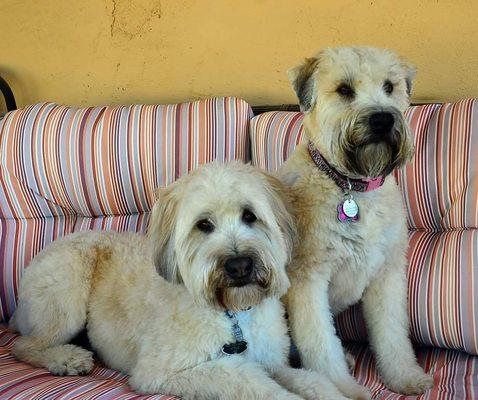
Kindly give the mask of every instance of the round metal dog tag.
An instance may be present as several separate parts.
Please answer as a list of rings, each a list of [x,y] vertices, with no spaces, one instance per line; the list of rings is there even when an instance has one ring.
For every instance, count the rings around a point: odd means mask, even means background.
[[[356,202],[352,199],[348,199],[343,202],[342,207],[344,213],[347,217],[351,218],[355,217],[358,213],[358,206]]]

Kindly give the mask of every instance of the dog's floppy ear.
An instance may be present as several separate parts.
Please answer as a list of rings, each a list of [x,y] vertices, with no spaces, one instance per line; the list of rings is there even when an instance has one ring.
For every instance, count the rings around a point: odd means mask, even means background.
[[[147,236],[150,242],[153,253],[153,261],[157,271],[163,278],[172,283],[182,283],[182,280],[172,244],[172,237],[174,233],[175,222],[177,217],[177,197],[175,192],[176,183],[164,188],[157,190],[157,200],[153,206],[149,223]]]
[[[276,220],[282,232],[287,247],[287,251],[290,257],[292,254],[293,247],[297,239],[297,230],[292,215],[290,211],[291,207],[288,193],[280,180],[264,171],[261,172],[268,182],[267,193],[270,204]]]
[[[307,113],[312,109],[317,97],[317,91],[314,73],[316,70],[320,59],[313,57],[315,58],[306,58],[303,63],[287,71],[287,73],[294,89],[299,100],[300,110]]]
[[[405,59],[401,59],[401,63],[403,68],[405,72],[405,80],[406,82],[407,92],[409,96],[411,95],[412,87],[413,80],[416,73],[416,69],[415,66],[410,63],[406,60]]]

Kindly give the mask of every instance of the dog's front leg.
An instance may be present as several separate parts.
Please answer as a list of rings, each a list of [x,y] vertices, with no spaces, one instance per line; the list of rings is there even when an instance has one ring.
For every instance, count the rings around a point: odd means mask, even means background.
[[[245,399],[260,400],[276,399],[281,400],[301,400],[302,398],[288,391],[268,375],[266,371],[259,364],[245,361],[239,356],[225,356],[218,359],[200,364],[194,367],[179,371],[172,371],[164,365],[156,365],[155,360],[141,359],[133,370],[129,383],[133,389],[143,393],[156,394],[161,393],[179,396],[184,399],[205,400],[217,399],[232,400],[241,400]]]
[[[307,277],[291,278],[298,281],[292,283],[287,296],[287,304],[290,322],[292,337],[298,348],[303,366],[307,369],[311,369],[328,376],[344,395],[353,399],[365,400],[372,398],[369,390],[357,383],[354,378],[350,375],[343,349],[340,341],[336,334],[328,300],[328,277],[320,274],[315,274]]]
[[[364,294],[363,301],[363,309],[370,342],[375,354],[379,371],[387,386],[391,389],[400,393],[412,395],[417,395],[422,393],[433,386],[433,378],[424,372],[416,360],[409,336],[409,329],[407,307],[407,284],[405,267],[406,263],[405,257],[398,252],[388,264],[375,277]]]
[[[296,393],[308,400],[346,400],[351,398],[343,396],[339,390],[327,377],[316,372],[303,369],[295,369],[288,366],[275,366],[277,367],[267,368],[272,377],[283,386],[292,392]]]

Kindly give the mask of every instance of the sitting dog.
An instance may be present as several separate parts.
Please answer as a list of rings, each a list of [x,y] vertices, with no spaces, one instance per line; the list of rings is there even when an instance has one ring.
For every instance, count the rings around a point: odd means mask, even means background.
[[[402,112],[408,107],[414,68],[390,51],[373,48],[337,48],[324,50],[290,71],[289,75],[305,116],[303,122],[307,142],[300,145],[279,172],[280,179],[290,189],[292,206],[300,238],[288,270],[291,286],[286,299],[293,339],[298,348],[304,367],[327,374],[344,395],[356,399],[370,398],[370,392],[356,383],[349,373],[345,355],[334,329],[333,317],[361,299],[370,342],[382,377],[389,388],[403,394],[419,394],[432,386],[433,381],[417,363],[408,334],[406,256],[408,242],[405,212],[401,194],[390,172],[410,160],[414,152],[413,137]]]
[[[130,387],[142,393],[169,393],[190,399],[345,399],[331,382],[314,372],[293,369],[286,364],[290,341],[280,298],[287,290],[290,283],[285,270],[290,255],[294,232],[292,221],[284,203],[281,182],[252,167],[235,162],[223,166],[212,164],[201,168],[161,191],[153,210],[147,238],[133,233],[91,232],[77,233],[55,242],[33,259],[21,282],[18,306],[10,325],[24,336],[14,344],[13,353],[17,358],[60,375],[87,374],[93,367],[92,352],[68,343],[85,325],[92,347],[107,365],[130,375]]]

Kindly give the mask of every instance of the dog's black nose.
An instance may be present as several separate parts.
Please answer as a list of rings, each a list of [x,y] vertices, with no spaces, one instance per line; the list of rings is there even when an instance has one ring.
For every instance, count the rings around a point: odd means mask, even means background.
[[[253,268],[253,262],[252,258],[248,257],[234,257],[228,259],[225,263],[225,268],[226,272],[231,279],[245,279],[249,278],[252,272]]]
[[[373,134],[388,134],[391,130],[395,122],[393,114],[386,112],[378,112],[370,115],[369,120],[369,125],[371,129]]]

